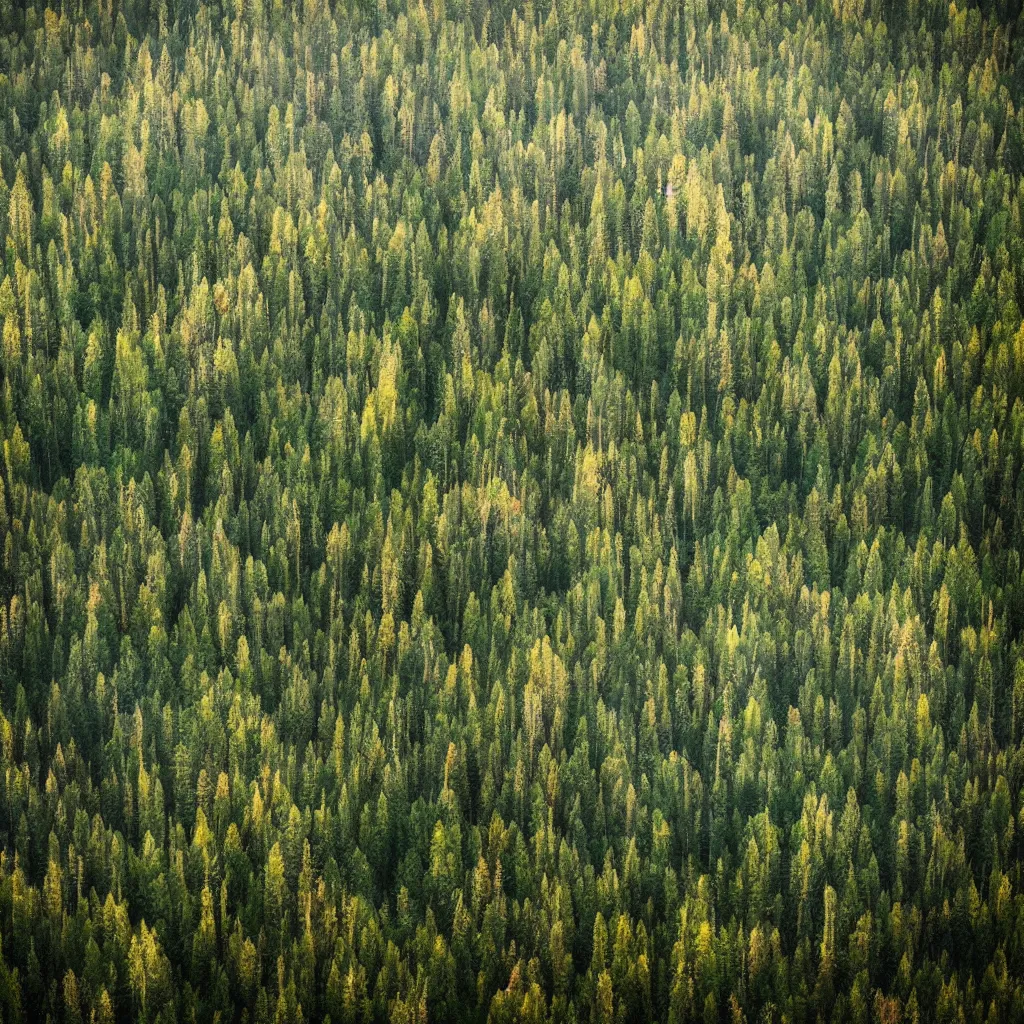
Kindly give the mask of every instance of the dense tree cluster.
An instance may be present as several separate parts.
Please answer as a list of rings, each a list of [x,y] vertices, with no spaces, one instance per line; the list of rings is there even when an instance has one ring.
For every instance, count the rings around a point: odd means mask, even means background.
[[[1024,33],[1015,4],[935,0],[211,0],[0,1],[0,1020],[12,1022],[578,1022],[998,1022],[1024,1017],[1024,280]]]

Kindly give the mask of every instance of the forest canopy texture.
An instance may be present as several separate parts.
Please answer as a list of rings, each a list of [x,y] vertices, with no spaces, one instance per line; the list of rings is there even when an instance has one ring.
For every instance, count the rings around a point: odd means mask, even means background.
[[[14,1024],[566,1022],[991,1024],[1024,1020],[1024,30],[1016,3],[933,0],[214,0],[206,5],[155,0],[0,1],[0,1020]]]

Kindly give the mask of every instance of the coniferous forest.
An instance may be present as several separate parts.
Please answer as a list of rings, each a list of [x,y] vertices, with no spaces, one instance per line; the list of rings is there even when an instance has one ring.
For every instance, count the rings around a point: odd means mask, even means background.
[[[991,1024],[1024,1020],[1024,24],[1014,0],[271,0],[0,0],[0,1020],[14,1024],[570,1023]]]

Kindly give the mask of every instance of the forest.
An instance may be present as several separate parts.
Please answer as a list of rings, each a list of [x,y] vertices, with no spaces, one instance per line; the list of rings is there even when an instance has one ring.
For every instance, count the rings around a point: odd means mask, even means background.
[[[7,1024],[634,1024],[1010,1024],[1024,1016],[1024,18],[1011,0],[53,0],[0,0],[0,1020]]]

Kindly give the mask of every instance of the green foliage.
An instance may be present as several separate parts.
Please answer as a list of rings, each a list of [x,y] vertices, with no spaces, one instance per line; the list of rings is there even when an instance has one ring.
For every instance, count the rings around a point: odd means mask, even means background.
[[[56,8],[0,1],[0,1021],[372,1022],[1018,1021],[1024,1012],[1024,408],[1024,32],[1014,3],[934,0],[496,1],[69,0]]]

